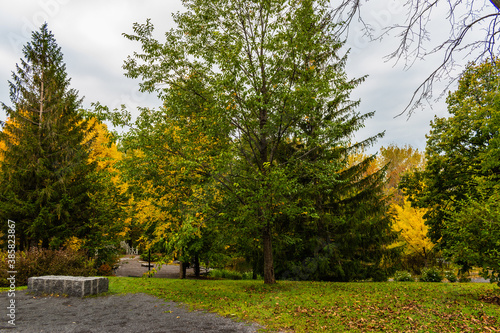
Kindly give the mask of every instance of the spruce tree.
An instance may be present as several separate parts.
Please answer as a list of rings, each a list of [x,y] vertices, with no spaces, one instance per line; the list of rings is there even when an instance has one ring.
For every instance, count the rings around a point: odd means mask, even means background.
[[[3,221],[12,220],[16,221],[16,235],[21,249],[32,245],[58,248],[70,236],[83,237],[87,232],[85,224],[90,216],[89,197],[93,185],[89,181],[89,176],[95,168],[95,164],[88,162],[89,150],[92,139],[85,139],[85,132],[92,130],[82,116],[79,110],[82,101],[75,90],[70,88],[70,80],[67,75],[62,53],[52,33],[44,23],[39,31],[32,33],[32,39],[23,49],[23,58],[12,73],[12,81],[9,81],[11,106],[1,103],[9,118],[0,133],[0,139],[5,146],[1,153],[0,200],[0,216]]]

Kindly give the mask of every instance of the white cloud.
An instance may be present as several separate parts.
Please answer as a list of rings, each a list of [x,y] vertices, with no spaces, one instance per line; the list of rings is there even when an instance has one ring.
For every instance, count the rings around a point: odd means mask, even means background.
[[[145,1],[121,0],[89,0],[85,1],[67,0],[18,0],[1,2],[0,18],[0,101],[8,102],[9,93],[7,82],[16,63],[22,57],[21,49],[30,39],[31,30],[38,30],[43,21],[47,21],[63,53],[68,73],[72,80],[72,86],[85,96],[85,106],[89,108],[90,102],[98,101],[113,108],[126,103],[132,110],[138,106],[158,106],[162,104],[153,96],[138,94],[138,82],[124,77],[122,68],[123,60],[141,45],[123,38],[122,33],[132,33],[133,22],[144,23],[149,17],[155,26],[156,36],[162,42],[164,32],[174,27],[171,13],[183,10],[180,0],[149,0]],[[393,66],[394,62],[385,63],[383,57],[392,51],[397,43],[394,39],[386,38],[381,42],[371,43],[354,29],[348,42],[351,52],[348,60],[347,73],[349,77],[369,76],[363,84],[353,92],[352,99],[361,98],[360,112],[364,113],[376,110],[376,116],[365,123],[366,127],[360,131],[357,137],[363,139],[386,129],[386,136],[377,146],[391,144],[411,144],[421,149],[425,146],[425,135],[429,129],[429,122],[435,113],[445,114],[445,107],[442,100],[433,111],[429,108],[417,113],[407,122],[406,116],[392,118],[404,109],[414,90],[430,72],[440,59],[431,59],[418,63],[409,71],[403,71],[402,65]],[[402,8],[398,7],[399,0],[391,0],[384,2],[367,2],[364,7],[365,19],[380,33],[383,26],[398,22],[402,17]],[[2,111],[0,119],[5,119]]]

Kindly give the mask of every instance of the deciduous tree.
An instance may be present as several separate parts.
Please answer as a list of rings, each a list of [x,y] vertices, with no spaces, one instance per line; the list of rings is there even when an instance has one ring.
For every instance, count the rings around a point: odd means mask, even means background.
[[[213,205],[222,199],[204,171],[205,163],[217,145],[209,140],[200,124],[201,120],[193,113],[189,119],[175,118],[165,107],[159,111],[144,109],[130,130],[121,140],[124,157],[120,164],[122,178],[127,182],[127,192],[131,198],[129,202],[128,236],[139,246],[145,249],[155,248],[163,250],[184,262],[189,262],[193,258],[214,264],[217,252],[225,244],[217,239],[220,233],[214,232],[213,224],[209,223],[214,211]],[[173,109],[177,105],[193,109],[197,107],[196,100],[191,100],[186,94],[180,95],[175,94],[178,104],[171,100]]]
[[[298,0],[278,1],[209,1],[193,0],[184,2],[187,11],[173,16],[179,28],[166,33],[166,44],[161,44],[152,37],[153,27],[150,22],[134,25],[134,34],[126,34],[127,38],[140,42],[144,52],[129,58],[125,65],[128,77],[142,77],[141,90],[146,91],[157,91],[171,111],[173,116],[188,123],[193,115],[192,104],[181,107],[172,98],[175,94],[193,96],[196,106],[196,121],[205,122],[205,130],[220,146],[211,160],[197,161],[197,165],[231,197],[233,205],[225,212],[227,219],[245,235],[262,246],[265,283],[275,283],[273,243],[286,223],[315,223],[335,215],[337,206],[355,208],[347,205],[371,191],[362,190],[363,185],[376,183],[377,175],[363,180],[356,178],[360,171],[369,162],[364,162],[355,168],[347,168],[347,157],[351,151],[372,143],[379,135],[356,145],[350,143],[351,136],[373,114],[359,115],[354,110],[358,102],[349,100],[349,93],[362,79],[349,80],[344,73],[345,58],[339,54],[342,44],[335,33],[336,27],[327,1]],[[192,161],[193,157],[184,155],[185,161]],[[385,229],[382,223],[377,230]]]
[[[498,158],[498,150],[500,97],[499,62],[495,60],[476,65],[471,63],[460,79],[458,89],[449,95],[447,101],[450,118],[435,118],[431,125],[432,129],[427,138],[426,156],[427,164],[424,171],[418,172],[404,180],[403,185],[413,201],[420,207],[427,207],[429,210],[425,217],[429,228],[431,240],[439,244],[451,258],[454,258],[466,268],[480,261],[463,255],[463,251],[450,251],[454,249],[470,247],[469,251],[479,258],[485,258],[490,248],[497,247],[492,239],[497,241],[495,228],[489,221],[491,214],[480,214],[479,206],[484,205],[483,209],[488,210],[491,205],[493,216],[496,209],[489,198],[498,197],[498,185],[500,173]],[[475,240],[466,240],[461,234],[481,229],[488,235],[484,240],[483,246],[479,247],[469,243]],[[464,225],[466,218],[468,226]],[[474,219],[474,212],[478,213]]]
[[[427,208],[412,207],[410,201],[405,198],[402,204],[395,203],[390,206],[393,214],[393,228],[399,235],[399,240],[391,246],[403,247],[403,257],[405,264],[409,266],[412,271],[417,271],[427,264],[428,259],[432,258],[432,251],[434,247],[434,243],[428,238],[428,226],[426,225],[424,216],[427,212]]]
[[[387,178],[386,189],[386,193],[391,196],[390,201],[403,206],[404,196],[398,187],[402,176],[408,172],[420,171],[424,169],[425,165],[425,158],[424,153],[408,145],[401,147],[394,145],[390,145],[387,147],[382,147],[380,150],[380,156],[378,157],[378,161],[381,166],[387,165],[386,180]]]

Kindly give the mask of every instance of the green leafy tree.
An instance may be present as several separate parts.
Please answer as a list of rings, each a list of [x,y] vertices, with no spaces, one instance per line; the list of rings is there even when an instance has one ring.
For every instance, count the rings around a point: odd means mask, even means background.
[[[499,221],[500,217],[500,192],[498,188],[491,196],[485,196],[476,200],[467,200],[460,203],[460,210],[452,214],[449,220],[445,221],[446,232],[444,233],[448,239],[448,245],[445,253],[457,263],[462,264],[463,270],[466,270],[471,267],[478,267],[482,269],[481,274],[484,278],[490,279],[491,282],[497,282],[500,287],[500,225]]]
[[[287,225],[316,224],[319,220],[343,224],[348,230],[360,215],[365,222],[370,210],[356,210],[354,202],[368,194],[363,185],[377,184],[380,174],[362,178],[362,169],[370,163],[365,161],[350,169],[347,155],[361,146],[373,143],[375,137],[353,146],[350,141],[352,135],[372,114],[360,115],[353,111],[358,102],[349,100],[349,93],[363,79],[348,80],[344,72],[345,58],[339,55],[342,44],[335,35],[335,27],[327,1],[298,0],[278,1],[211,1],[185,0],[186,12],[174,15],[178,28],[166,33],[166,43],[162,44],[152,38],[153,25],[149,22],[134,25],[134,34],[125,34],[127,38],[141,43],[144,52],[129,58],[125,65],[128,77],[142,77],[141,90],[157,91],[168,109],[169,117],[189,123],[195,118],[202,129],[219,147],[203,161],[196,157],[178,152],[186,162],[193,162],[225,192],[231,204],[218,214],[219,220],[225,221],[246,240],[254,243],[253,248],[262,248],[264,283],[275,283],[274,243],[282,236]],[[349,223],[336,216],[338,206],[343,213],[355,212]],[[182,95],[193,97],[191,102],[177,98]],[[287,239],[300,238],[297,232]],[[384,229],[383,223],[375,228]]]
[[[425,217],[432,241],[438,243],[448,256],[453,258],[467,270],[472,264],[481,266],[493,258],[490,254],[497,251],[499,240],[495,225],[489,222],[493,215],[498,220],[497,209],[492,200],[498,196],[498,187],[500,171],[498,158],[500,94],[499,85],[500,63],[496,60],[477,65],[471,64],[463,74],[457,90],[449,95],[447,101],[450,118],[435,118],[431,125],[432,129],[427,138],[426,156],[427,160],[426,169],[406,178],[402,185],[416,204],[429,209]],[[474,231],[483,230],[473,238],[467,239],[464,235],[471,235]]]
[[[189,123],[174,119],[168,116],[165,111],[154,111],[145,109],[134,123],[134,127],[121,140],[124,157],[120,164],[123,179],[127,182],[127,191],[130,195],[131,219],[129,237],[140,246],[148,249],[152,247],[160,248],[175,256],[183,262],[193,261],[198,262],[200,258],[207,262],[214,263],[219,249],[225,243],[217,238],[219,234],[213,230],[209,214],[220,199],[220,195],[201,167],[201,161],[194,163],[181,157],[185,155],[202,158],[208,158],[214,146],[200,130],[195,118],[191,117]]]
[[[97,192],[96,185],[89,180],[97,164],[89,162],[89,153],[93,138],[85,138],[85,133],[94,131],[78,110],[81,103],[76,91],[69,88],[70,80],[67,75],[62,53],[52,34],[44,23],[39,31],[33,32],[32,39],[23,49],[24,58],[12,74],[13,80],[9,82],[12,107],[1,103],[9,118],[0,134],[0,138],[4,146],[1,161],[0,192],[0,217],[4,222],[8,219],[16,221],[16,232],[21,248],[33,245],[58,248],[70,237],[82,238],[92,231],[87,222],[94,215],[91,211],[91,199],[88,194]]]

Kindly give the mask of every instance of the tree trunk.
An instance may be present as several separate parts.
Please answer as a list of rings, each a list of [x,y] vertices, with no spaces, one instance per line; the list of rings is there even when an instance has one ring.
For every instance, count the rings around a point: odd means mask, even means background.
[[[42,71],[41,76],[40,96],[39,115],[39,142],[41,145],[41,134],[43,118],[43,111],[44,93],[44,89],[43,74],[44,74]]]
[[[194,260],[194,267],[195,277],[198,278],[200,277],[200,268],[199,257],[196,253]]]
[[[269,225],[263,229],[263,245],[264,267],[264,284],[272,284],[276,283],[275,279],[274,270],[273,256],[272,247],[272,240]]]
[[[183,262],[180,262],[179,278],[181,279],[185,279],[186,277],[186,275],[187,263]]]

